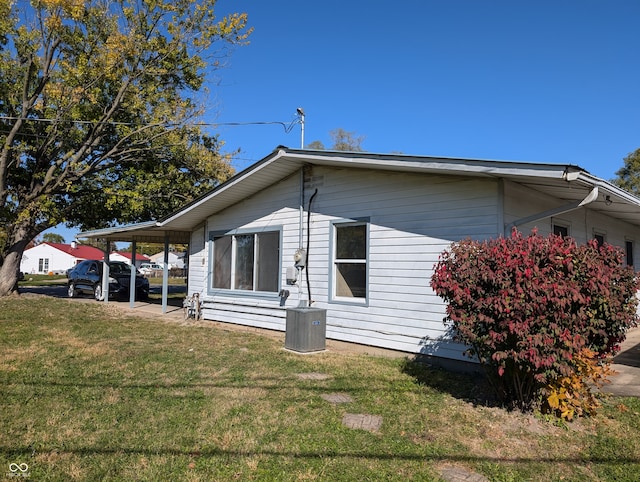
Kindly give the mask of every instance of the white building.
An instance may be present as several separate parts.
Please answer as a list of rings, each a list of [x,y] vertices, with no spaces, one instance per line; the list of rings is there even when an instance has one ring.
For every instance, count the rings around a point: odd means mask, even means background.
[[[110,253],[109,258],[110,261],[120,261],[126,263],[130,265],[131,264],[132,256],[131,252],[122,252],[114,251]],[[142,254],[136,254],[136,263],[135,261],[136,268],[140,268],[142,263],[147,263],[151,260],[148,257]]]
[[[182,269],[185,267],[184,258],[184,253],[181,253],[169,251],[168,256],[168,262],[170,268],[175,268]],[[164,259],[165,253],[166,252],[162,251],[148,257],[154,263],[160,265],[164,265]]]
[[[50,273],[63,274],[70,268],[74,267],[78,262],[87,259],[103,259],[104,255],[100,249],[91,246],[87,246],[74,243],[66,244],[44,242],[26,250],[23,255],[20,267],[21,272],[28,274],[46,274]]]

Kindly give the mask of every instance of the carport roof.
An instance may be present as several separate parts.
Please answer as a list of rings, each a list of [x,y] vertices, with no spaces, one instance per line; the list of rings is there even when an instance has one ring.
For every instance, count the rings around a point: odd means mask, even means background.
[[[191,231],[205,222],[208,217],[244,199],[297,172],[306,165],[329,166],[347,168],[445,175],[463,175],[471,177],[487,177],[507,179],[555,198],[560,202],[569,203],[582,201],[597,187],[598,196],[588,207],[607,215],[640,226],[640,199],[604,180],[597,178],[578,166],[570,164],[557,164],[420,156],[358,152],[324,151],[288,148],[280,146],[267,156],[176,212],[160,220],[81,233],[77,237],[98,238],[120,241],[187,243]]]

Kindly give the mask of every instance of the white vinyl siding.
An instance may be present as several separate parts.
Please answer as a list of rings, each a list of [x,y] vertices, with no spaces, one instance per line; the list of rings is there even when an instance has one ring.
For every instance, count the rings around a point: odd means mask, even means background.
[[[305,186],[302,247],[300,236],[300,173],[294,174],[240,202],[209,217],[204,228],[193,233],[190,260],[189,289],[203,292],[204,314],[207,319],[281,331],[285,329],[286,308],[306,306],[310,295],[313,307],[327,308],[327,338],[454,359],[463,359],[463,347],[453,342],[449,327],[444,325],[445,305],[430,287],[430,280],[440,255],[452,242],[467,238],[482,240],[504,235],[504,224],[556,207],[558,202],[514,183],[490,178],[417,174],[361,169],[315,167]],[[274,293],[228,290],[209,291],[213,282],[209,268],[213,253],[207,233],[258,233],[280,229],[280,253],[277,266],[269,267],[279,272],[279,289],[291,292],[286,300]],[[358,297],[335,297],[335,226],[362,223],[364,219],[367,226],[366,264],[366,284],[365,303]],[[567,223],[578,242],[586,242],[596,231],[607,233],[607,242],[625,247],[625,240],[637,238],[634,227],[588,210],[581,209],[561,216],[519,227],[524,234],[535,227],[543,236],[551,232],[553,222]],[[301,272],[297,285],[286,285],[286,270],[294,265],[294,253],[301,247],[308,250],[308,267]],[[311,207],[311,218],[306,217],[310,199],[316,192]]]
[[[478,239],[497,236],[497,181],[362,170],[313,168],[313,185],[307,184],[305,191],[303,225],[305,250],[309,241],[308,273],[303,270],[297,286],[278,286],[291,292],[283,306],[280,297],[240,296],[224,289],[204,296],[204,314],[208,319],[283,331],[285,327],[285,309],[307,303],[309,286],[313,306],[327,309],[327,337],[416,353],[438,353],[446,357],[462,359],[462,348],[453,342],[443,323],[444,306],[429,286],[434,264],[449,242],[471,236]],[[258,232],[278,226],[282,228],[280,266],[281,280],[286,280],[286,268],[294,265],[293,255],[300,246],[299,174],[290,177],[207,219],[207,232]],[[332,227],[345,223],[360,223],[367,219],[367,303],[358,302],[360,298],[352,298],[345,304],[332,296]],[[212,255],[208,247],[191,253],[192,271],[205,271],[209,263],[200,261]],[[318,192],[312,203],[312,213],[307,234],[307,205],[317,187]],[[196,275],[190,272],[190,280],[205,280],[211,273]]]
[[[627,264],[633,266],[636,248],[633,239],[637,237],[638,228],[632,225],[590,209],[588,205],[568,212],[564,212],[560,215],[528,223],[518,228],[521,233],[528,235],[535,229],[540,234],[544,236],[554,232],[556,226],[565,227],[568,231],[568,235],[575,239],[578,244],[584,244],[597,236],[605,242],[623,250]],[[538,212],[543,212],[563,204],[563,202],[546,197],[515,183],[505,183],[505,210],[508,214],[506,222],[511,222],[516,219],[526,217]]]

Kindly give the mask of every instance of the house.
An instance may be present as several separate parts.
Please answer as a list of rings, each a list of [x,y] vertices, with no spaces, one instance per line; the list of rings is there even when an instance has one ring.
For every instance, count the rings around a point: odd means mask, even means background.
[[[87,233],[83,236],[125,241],[162,239],[189,243],[188,294],[199,293],[205,319],[282,331],[286,328],[286,309],[309,305],[326,309],[326,338],[462,361],[464,348],[453,341],[444,323],[445,306],[429,285],[438,256],[454,242],[466,238],[481,240],[509,235],[513,227],[527,234],[535,227],[542,234],[555,233],[572,236],[581,244],[594,237],[623,248],[629,265],[637,264],[640,238],[640,199],[574,165],[515,162],[383,154],[317,151],[279,147],[260,161],[172,215],[158,221]]]
[[[180,252],[168,251],[168,261],[170,268],[174,268],[183,269],[185,266],[184,260],[185,256],[185,253]],[[148,257],[154,263],[160,265],[164,264],[165,251],[162,251]]]
[[[46,274],[50,273],[63,274],[69,269],[75,266],[77,263],[86,259],[102,259],[104,256],[103,251],[92,246],[77,244],[78,243],[65,244],[44,242],[24,251],[21,262],[20,268],[21,272],[29,274]]]
[[[110,253],[109,258],[112,261],[121,261],[131,265],[132,256],[131,252],[124,252],[114,251]],[[146,262],[146,263],[150,262],[150,258],[142,254],[136,253],[136,263],[135,261],[136,268],[140,268],[141,264]],[[103,259],[102,255],[99,259]]]

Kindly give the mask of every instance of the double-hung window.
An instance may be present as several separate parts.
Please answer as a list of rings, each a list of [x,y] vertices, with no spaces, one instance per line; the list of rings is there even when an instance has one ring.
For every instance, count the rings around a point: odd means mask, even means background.
[[[44,272],[45,273],[49,271],[49,259],[47,258],[39,258],[38,268],[38,272],[42,273]]]
[[[365,302],[367,298],[368,280],[368,222],[359,222],[355,223],[333,223],[333,262],[332,271],[333,299],[337,301]]]
[[[625,240],[625,257],[627,266],[629,266],[633,267],[634,265],[634,245],[633,241],[629,240]]]
[[[257,233],[247,233],[227,235],[212,235],[212,258],[211,288],[246,291],[277,292],[279,285],[280,247],[280,231],[268,231]]]

